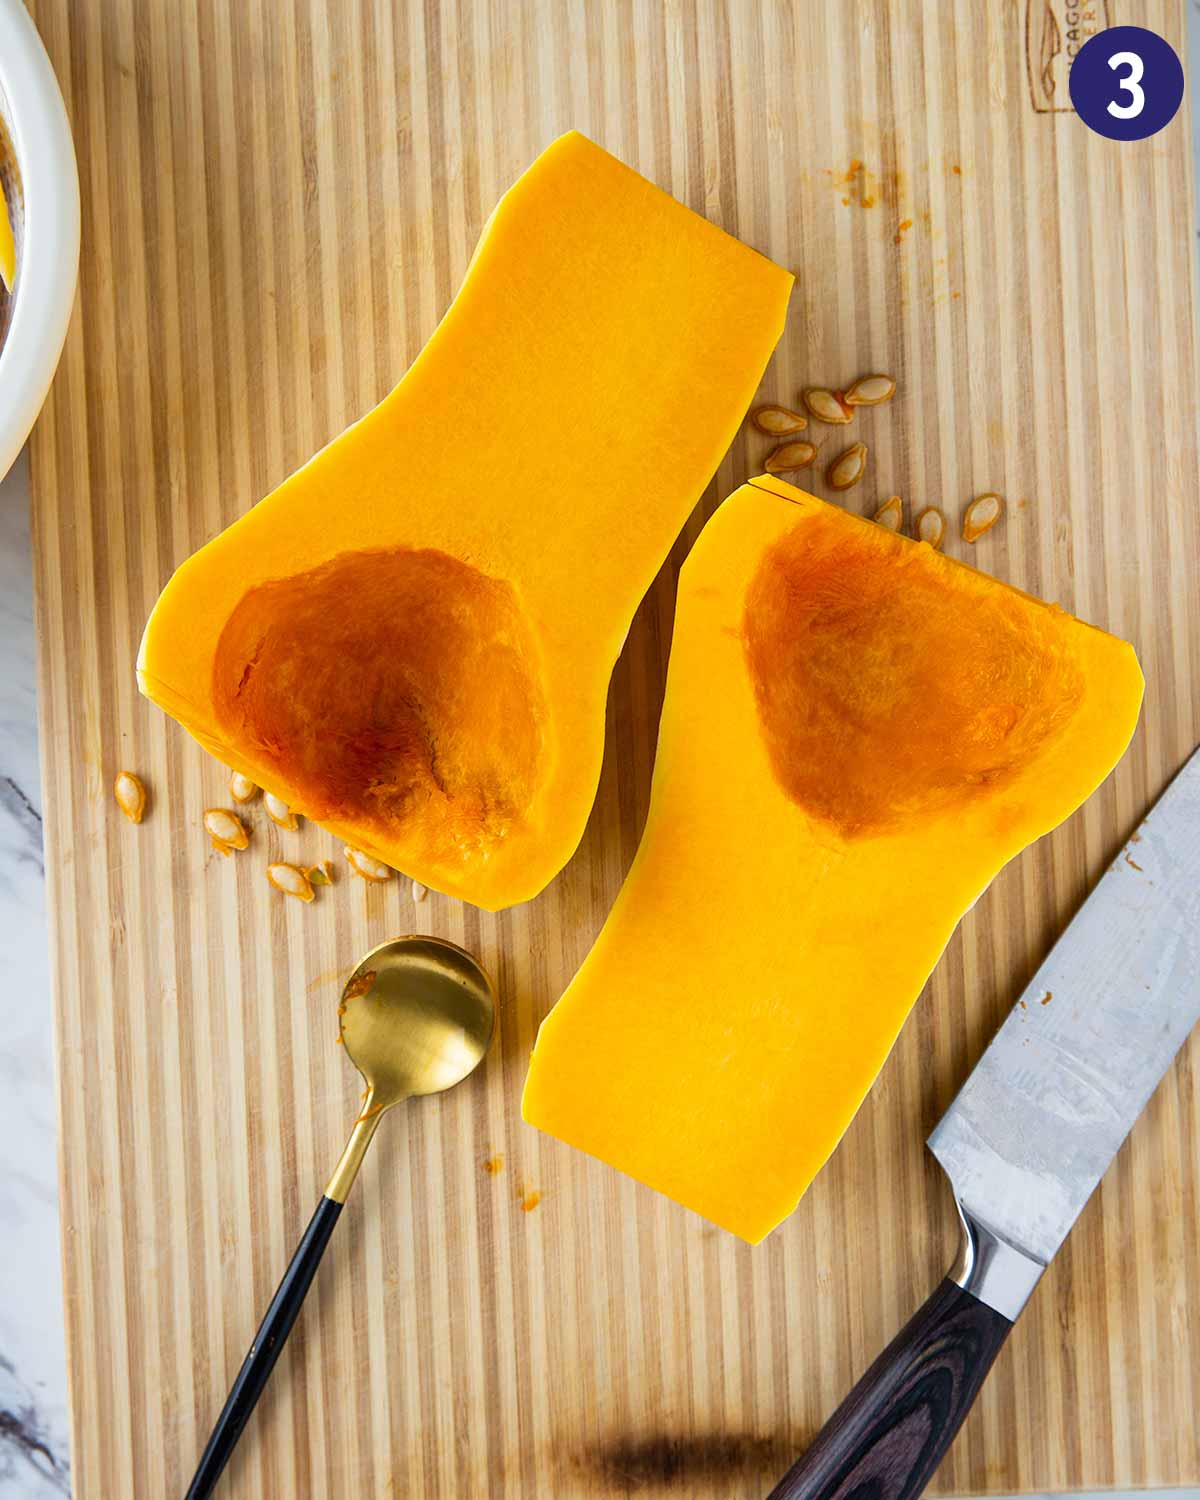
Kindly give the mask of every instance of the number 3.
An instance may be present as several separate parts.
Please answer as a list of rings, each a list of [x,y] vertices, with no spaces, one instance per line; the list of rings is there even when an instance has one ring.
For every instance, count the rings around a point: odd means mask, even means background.
[[[1139,84],[1144,72],[1144,65],[1139,55],[1129,51],[1121,51],[1108,58],[1108,66],[1115,71],[1123,66],[1130,70],[1120,81],[1120,90],[1128,94],[1131,102],[1127,104],[1119,104],[1114,101],[1108,102],[1107,112],[1117,119],[1133,119],[1142,113],[1145,103],[1144,92]]]

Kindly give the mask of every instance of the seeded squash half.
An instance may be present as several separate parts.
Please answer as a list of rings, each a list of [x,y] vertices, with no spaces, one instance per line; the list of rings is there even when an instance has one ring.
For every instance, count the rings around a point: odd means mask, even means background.
[[[740,488],[710,520],[683,568],[648,820],[636,859],[593,950],[540,1030],[523,1098],[525,1120],[634,1176],[753,1243],[792,1210],[852,1119],[957,922],[1010,857],[1071,814],[1120,758],[1136,724],[1144,684],[1131,646],[934,551],[825,504],[771,477]]]
[[[783,325],[792,276],[684,207],[575,132],[553,143],[502,199],[486,227],[461,290],[420,357],[386,400],[179,568],[161,595],[145,631],[138,667],[139,686],[217,756],[346,840],[433,887],[493,910],[536,895],[568,859],[582,833],[599,778],[608,677],[637,604],[737,430]]]

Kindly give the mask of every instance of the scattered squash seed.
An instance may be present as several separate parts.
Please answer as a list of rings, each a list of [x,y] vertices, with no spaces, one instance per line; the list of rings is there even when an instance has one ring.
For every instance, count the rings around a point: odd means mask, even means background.
[[[135,773],[122,769],[116,776],[113,787],[115,799],[120,810],[132,823],[137,824],[141,822],[145,809],[147,797],[145,786],[141,780]]]
[[[289,862],[275,862],[267,866],[266,872],[269,883],[281,892],[306,902],[312,902],[315,894],[311,883],[305,871]]]
[[[813,462],[817,452],[816,445],[802,439],[779,446],[770,453],[763,464],[768,473],[777,473],[807,467]]]
[[[826,479],[832,489],[842,491],[850,488],[861,480],[866,469],[867,449],[863,443],[857,442],[848,447],[831,462],[826,471]]]
[[[850,422],[853,414],[841,392],[818,387],[809,387],[802,392],[802,399],[809,412],[820,421],[832,425],[843,425]]]
[[[264,792],[264,805],[269,817],[276,825],[288,831],[297,831],[299,826],[298,817],[282,799],[269,792]]]
[[[900,496],[894,495],[886,500],[876,511],[873,518],[876,523],[893,532],[899,533],[903,526],[903,503]]]
[[[327,860],[320,864],[307,867],[303,871],[312,886],[324,886],[333,884],[333,867],[331,861]]]
[[[373,883],[384,883],[390,880],[393,872],[389,866],[362,851],[349,846],[344,846],[344,855],[353,870],[366,881]]]
[[[972,543],[991,529],[1001,517],[1004,506],[1003,497],[994,493],[984,493],[971,502],[964,515],[962,533],[964,541]]]
[[[428,893],[427,887],[420,882],[414,879],[412,882],[412,898],[415,903],[423,902],[426,898]]]
[[[896,389],[896,382],[892,377],[881,374],[874,374],[858,378],[844,393],[844,403],[850,407],[873,406],[883,404],[891,399]]]
[[[770,436],[785,436],[804,430],[807,426],[807,421],[804,416],[780,405],[764,405],[755,409],[751,416],[751,420],[758,430]]]
[[[226,808],[210,808],[204,811],[203,825],[211,840],[213,847],[224,856],[228,856],[233,850],[246,850],[249,840],[249,835],[239,816]]]
[[[915,533],[919,541],[926,542],[936,549],[941,547],[945,532],[945,519],[941,511],[935,507],[926,507],[918,515],[915,522]]]
[[[236,803],[243,804],[253,800],[258,794],[260,789],[249,777],[238,771],[231,771],[229,786],[230,795]]]

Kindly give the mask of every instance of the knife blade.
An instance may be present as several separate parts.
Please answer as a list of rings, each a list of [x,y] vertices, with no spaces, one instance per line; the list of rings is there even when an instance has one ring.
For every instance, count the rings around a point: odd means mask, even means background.
[[[969,1232],[1019,1254],[1036,1274],[1050,1262],[1200,1015],[1200,756],[1195,753],[1102,877],[1000,1028],[927,1142],[949,1178]],[[1018,1281],[1009,1286],[977,1269],[971,1290],[1010,1318],[1024,1302]]]
[[[927,1140],[953,1187],[962,1226],[959,1255],[947,1278],[885,1349],[770,1495],[769,1500],[841,1500],[857,1492],[874,1500],[912,1500],[921,1493],[953,1439],[1017,1316],[1200,1015],[1200,752],[1196,750],[1102,877],[1038,971]]]

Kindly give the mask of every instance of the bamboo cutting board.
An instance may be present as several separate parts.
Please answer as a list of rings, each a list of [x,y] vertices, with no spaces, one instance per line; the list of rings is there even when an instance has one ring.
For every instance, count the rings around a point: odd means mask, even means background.
[[[369,944],[416,926],[465,943],[498,976],[500,1033],[486,1069],[461,1090],[388,1120],[281,1367],[229,1473],[231,1498],[759,1496],[945,1269],[955,1240],[951,1199],[923,1150],[924,1135],[1105,861],[1200,736],[1200,513],[1190,167],[1184,115],[1153,141],[1122,146],[1091,136],[1065,104],[1065,65],[1074,27],[1059,0],[941,6],[763,1],[246,0],[233,7],[188,0],[34,0],[77,131],[85,220],[80,310],[33,451],[47,853],[55,953],[65,1248],[77,1497],[178,1495],[353,1117],[357,1083],[333,1041],[339,976]],[[612,685],[603,786],[579,854],[540,899],[499,916],[344,879],[309,909],[273,894],[261,873],[268,858],[334,854],[320,829],[283,835],[255,812],[252,852],[226,862],[210,853],[198,820],[226,792],[223,772],[134,689],[133,660],[144,618],[172,567],[386,392],[436,326],[497,195],[550,139],[576,125],[697,210],[799,273],[788,329],[762,388],[771,399],[880,368],[901,382],[895,403],[859,418],[872,473],[845,503],[866,512],[891,491],[959,513],[983,489],[1008,496],[1007,521],[971,553],[955,536],[949,550],[1136,643],[1149,681],[1145,718],[1124,764],[1080,815],[1013,864],[964,922],[844,1144],[791,1220],[756,1251],[519,1123],[518,1095],[537,1026],[590,945],[632,856],[645,813],[678,566],[715,503],[760,465],[765,445],[739,437],[638,615]],[[1194,1042],[1164,1084],[1028,1310],[936,1482],[943,1493],[1199,1482],[1200,1119]],[[117,815],[108,788],[122,765],[146,776],[152,805],[139,829]],[[1114,2],[1114,20],[1147,23],[1183,49],[1181,6]],[[920,902],[897,870],[895,887],[861,899]]]

